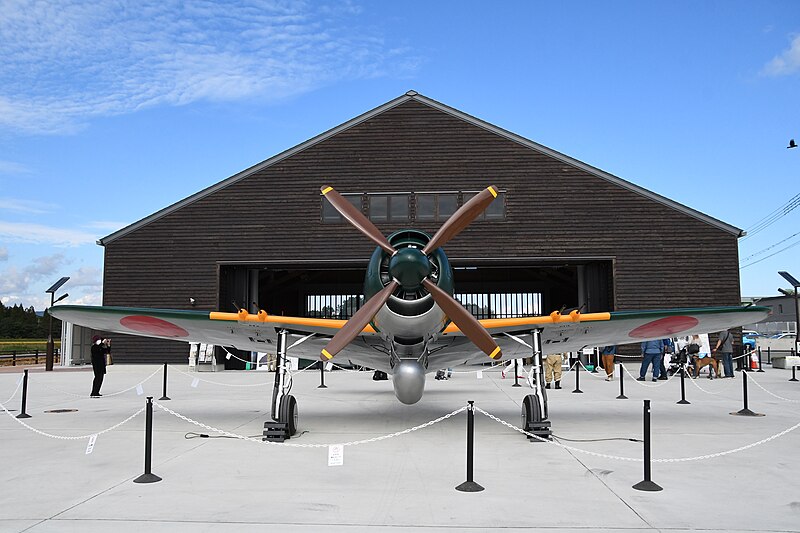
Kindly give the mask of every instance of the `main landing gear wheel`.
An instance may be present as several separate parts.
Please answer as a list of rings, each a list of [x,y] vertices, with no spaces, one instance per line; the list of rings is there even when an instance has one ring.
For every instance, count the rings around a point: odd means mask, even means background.
[[[279,411],[279,418],[278,422],[288,424],[287,429],[289,437],[296,434],[298,426],[298,407],[296,399],[291,395],[286,395],[281,400]]]
[[[529,432],[531,427],[535,423],[541,422],[544,419],[541,412],[539,404],[535,399],[534,395],[530,394],[524,397],[521,413],[522,428]]]

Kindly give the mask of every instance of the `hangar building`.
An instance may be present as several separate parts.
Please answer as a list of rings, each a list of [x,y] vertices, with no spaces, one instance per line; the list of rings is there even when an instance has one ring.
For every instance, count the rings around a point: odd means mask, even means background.
[[[113,306],[235,311],[237,305],[255,313],[261,307],[271,314],[348,317],[358,305],[364,273],[374,245],[342,219],[322,198],[320,185],[332,185],[368,216],[386,235],[403,228],[416,228],[433,234],[448,216],[473,194],[494,183],[501,193],[485,214],[444,248],[455,269],[456,295],[477,317],[507,317],[582,307],[584,312],[740,304],[737,239],[743,231],[601,170],[412,91],[401,96],[157,212],[100,240],[105,252],[103,305]],[[185,362],[188,352],[186,343],[120,335],[114,337],[115,362]],[[674,250],[693,250],[691,260],[676,258]]]

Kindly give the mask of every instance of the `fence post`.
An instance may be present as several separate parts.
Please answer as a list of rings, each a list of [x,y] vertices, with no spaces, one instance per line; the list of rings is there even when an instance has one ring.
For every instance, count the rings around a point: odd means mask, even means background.
[[[13,350],[12,353],[12,366],[16,366],[16,350]]]
[[[151,473],[152,443],[152,426],[153,410],[152,403],[153,397],[147,397],[146,412],[145,439],[145,470],[143,474],[133,480],[136,483],[151,483],[161,481],[162,478]]]
[[[457,486],[456,490],[463,492],[476,492],[483,491],[484,487],[473,481],[473,467],[474,445],[474,409],[473,407],[474,401],[468,401],[467,416],[467,463],[466,470],[467,480],[463,483]]]
[[[36,349],[35,350],[35,364],[39,365],[38,364],[39,351],[38,348]]]
[[[644,453],[643,459],[644,471],[644,480],[632,486],[633,489],[644,491],[660,491],[664,489],[652,481],[651,476],[651,459],[650,436],[650,400],[643,400],[644,404],[643,411]]]

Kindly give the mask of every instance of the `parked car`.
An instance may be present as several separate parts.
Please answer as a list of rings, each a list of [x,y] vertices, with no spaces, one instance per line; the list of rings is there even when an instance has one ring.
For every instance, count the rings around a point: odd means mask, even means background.
[[[782,333],[780,334],[773,335],[769,338],[775,339],[792,338],[796,337],[794,333]]]
[[[741,333],[743,333],[742,340],[745,351],[754,351],[756,348],[756,338],[765,336],[755,331],[746,330]]]

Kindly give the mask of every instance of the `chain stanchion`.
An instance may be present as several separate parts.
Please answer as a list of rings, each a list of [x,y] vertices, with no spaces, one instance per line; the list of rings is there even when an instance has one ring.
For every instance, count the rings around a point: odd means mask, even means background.
[[[145,456],[144,473],[132,481],[136,483],[151,483],[160,481],[163,479],[151,472],[152,448],[152,426],[153,410],[152,403],[153,397],[147,397],[146,412],[145,435]]]
[[[163,394],[161,398],[159,398],[159,401],[166,400],[170,400],[170,399],[167,395],[167,363],[164,363],[163,368]]]
[[[680,404],[690,404],[690,402],[686,400],[685,393],[685,365],[681,364],[681,377],[680,381],[681,387],[681,400],[675,403]]]
[[[467,480],[463,483],[457,486],[456,490],[463,492],[479,492],[485,489],[473,480],[474,437],[474,401],[468,401],[467,416],[467,459],[466,472]]]
[[[620,394],[615,399],[629,399],[624,393],[624,383],[623,385],[624,371],[623,365],[620,361],[618,369],[619,375],[619,382]]]
[[[757,372],[764,372],[763,367],[762,369],[762,364],[761,349],[759,348],[757,352],[758,362],[758,368]]]
[[[320,367],[320,385],[316,388],[320,388],[323,389],[328,387],[325,384],[324,378],[325,370],[324,368],[325,364],[323,361],[319,361]]]
[[[767,362],[768,364],[772,364],[771,361],[771,347],[768,347],[767,350]]]
[[[795,382],[799,380],[796,377],[796,367],[794,364],[792,367],[792,378],[787,381],[793,382],[791,381],[794,381]]]
[[[580,390],[579,382],[580,368],[582,364],[578,358],[575,365],[575,390],[572,391],[572,393],[584,393],[582,392],[584,391]]]
[[[660,491],[664,489],[652,481],[651,476],[651,457],[650,434],[650,400],[643,400],[644,404],[643,409],[644,411],[643,415],[644,449],[643,453],[644,479],[631,487],[637,490],[646,491]]]
[[[749,409],[748,404],[748,390],[747,386],[748,378],[747,372],[742,371],[743,395],[743,409],[736,412],[730,412],[731,415],[739,416],[743,416],[760,417],[765,416],[765,414],[757,413]]]
[[[21,419],[28,418],[32,416],[26,413],[27,394],[28,376],[28,369],[24,369],[23,386],[21,405],[21,413],[15,417]]]

